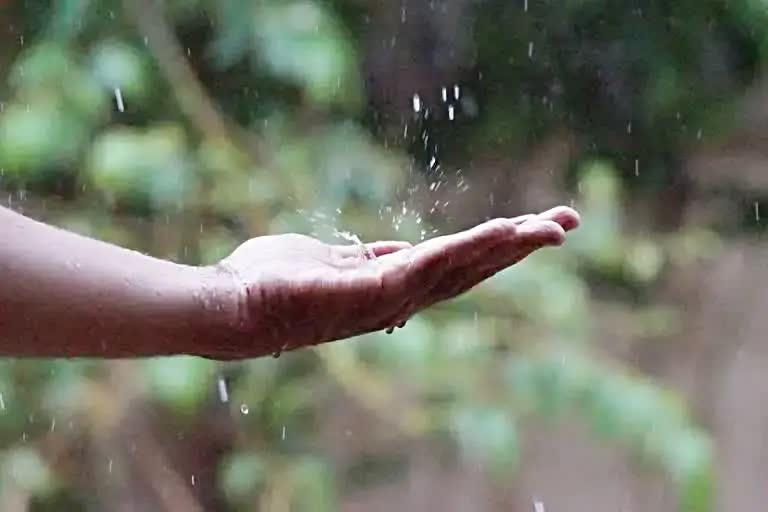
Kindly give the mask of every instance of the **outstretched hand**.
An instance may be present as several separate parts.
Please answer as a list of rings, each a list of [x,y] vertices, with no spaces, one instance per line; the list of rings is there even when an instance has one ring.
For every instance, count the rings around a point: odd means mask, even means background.
[[[569,207],[559,207],[537,215],[527,215],[511,219],[494,219],[466,231],[429,240],[414,246],[406,242],[376,242],[364,245],[330,245],[310,237],[290,234],[254,238],[244,243],[218,265],[234,276],[239,300],[239,324],[244,346],[228,347],[227,352],[236,351],[246,357],[252,352],[268,350],[275,353],[402,325],[415,313],[434,304],[457,296],[543,247],[561,245],[564,241],[566,232],[579,226],[579,215]]]

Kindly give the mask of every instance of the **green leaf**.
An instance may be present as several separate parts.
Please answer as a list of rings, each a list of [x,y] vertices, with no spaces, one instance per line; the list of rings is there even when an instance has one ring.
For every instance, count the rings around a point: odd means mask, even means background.
[[[12,479],[15,485],[35,495],[44,494],[52,489],[53,483],[53,477],[46,463],[36,450],[29,448],[17,448],[6,453],[3,457],[3,472],[7,474],[6,478]]]
[[[455,413],[452,420],[452,429],[460,446],[466,455],[473,458],[478,458],[487,464],[492,471],[498,474],[504,474],[516,466],[519,460],[519,442],[516,428],[512,420],[503,410],[492,408],[471,407],[462,409]]]
[[[229,500],[236,502],[243,501],[255,495],[265,480],[268,468],[262,458],[255,454],[247,453],[234,453],[224,460],[220,469],[220,476],[219,480],[222,490]]]
[[[213,383],[214,363],[208,359],[185,356],[149,359],[145,364],[145,372],[151,396],[164,403],[179,414],[190,415],[198,411],[212,390]]]
[[[91,60],[92,71],[100,84],[111,93],[117,88],[121,89],[122,94],[140,98],[145,89],[146,75],[143,61],[139,53],[132,47],[119,41],[111,40],[103,42],[94,48]]]
[[[306,0],[264,3],[257,9],[253,30],[258,52],[262,60],[277,77],[291,81],[303,87],[311,99],[320,104],[337,103],[343,105],[356,105],[360,98],[360,79],[352,44],[338,23],[324,5]]]
[[[332,472],[324,462],[316,458],[304,458],[292,468],[292,475],[296,484],[295,500],[296,510],[300,512],[331,512],[339,510],[339,505],[337,500],[335,483]]]

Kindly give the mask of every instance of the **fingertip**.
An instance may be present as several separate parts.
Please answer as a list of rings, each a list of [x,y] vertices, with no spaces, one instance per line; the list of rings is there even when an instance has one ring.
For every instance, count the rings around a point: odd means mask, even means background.
[[[553,221],[561,226],[566,232],[577,228],[580,224],[580,215],[575,209],[565,206],[557,206],[538,215],[538,218],[544,221]]]
[[[534,245],[551,246],[557,246],[562,245],[565,241],[566,234],[565,229],[561,224],[553,220],[539,220],[537,221],[529,222],[519,226],[518,232],[519,236],[529,239]]]
[[[410,243],[405,241],[380,241],[367,244],[365,245],[376,257],[382,256],[403,250],[412,248],[414,246]]]

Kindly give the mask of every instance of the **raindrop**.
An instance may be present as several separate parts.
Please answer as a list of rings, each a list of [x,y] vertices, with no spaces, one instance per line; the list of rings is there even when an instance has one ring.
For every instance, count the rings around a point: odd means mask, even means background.
[[[627,123],[627,127],[626,129],[628,134],[631,134],[633,128],[632,123],[631,121]]]
[[[120,88],[115,88],[114,91],[115,99],[117,108],[119,112],[124,112],[125,109],[124,106],[122,95]]]
[[[534,500],[533,504],[533,508],[534,512],[546,512],[544,506],[542,502],[538,500]]]
[[[635,176],[639,176],[639,159],[635,159],[634,166]]]
[[[404,6],[402,7],[401,8],[401,23],[405,23],[407,18],[407,10],[405,6]]]
[[[441,93],[443,102],[447,102],[448,100],[448,92],[446,87],[442,87]]]
[[[286,426],[284,425],[282,426],[281,435],[281,440],[283,440],[283,442],[286,438]]]
[[[412,101],[413,110],[417,113],[421,111],[421,100],[419,95],[418,94],[414,94]]]
[[[448,116],[450,121],[453,121],[455,117],[454,108],[454,106],[453,105],[449,105],[448,110]]]
[[[458,100],[460,97],[460,87],[457,83],[453,88],[454,99]]]
[[[754,204],[755,219],[759,222],[760,220],[760,206],[758,201],[755,201]]]
[[[5,402],[3,396],[3,395],[0,391],[0,410],[5,410],[6,408]]]
[[[532,58],[534,50],[534,44],[531,40],[528,44],[528,57],[531,58]]]
[[[246,404],[243,404],[240,406],[240,410],[242,414],[246,415],[249,413],[249,409],[247,405]]]
[[[108,464],[108,473],[112,474],[113,464],[113,460],[111,459],[109,459]]]
[[[54,432],[55,431],[56,423],[56,419],[54,418],[53,417],[51,421],[50,432]]]
[[[194,474],[192,474],[191,477],[191,485],[194,486],[196,485],[196,478]]]
[[[528,0],[524,0],[524,12],[527,12],[528,10],[528,5],[529,7]]]
[[[19,37],[19,41],[21,46],[24,46],[25,40],[23,35],[20,35]]]
[[[229,399],[228,391],[226,382],[223,377],[219,377],[218,382],[218,390],[220,399],[222,403],[228,403]]]

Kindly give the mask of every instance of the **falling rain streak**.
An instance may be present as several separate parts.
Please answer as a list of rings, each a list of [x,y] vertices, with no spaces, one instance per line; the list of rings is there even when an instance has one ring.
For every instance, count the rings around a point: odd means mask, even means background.
[[[221,403],[228,403],[229,399],[228,391],[226,382],[223,377],[219,377],[218,382],[218,390]]]
[[[117,108],[119,112],[124,112],[125,109],[122,95],[121,90],[120,88],[115,88],[114,91],[115,100]]]

